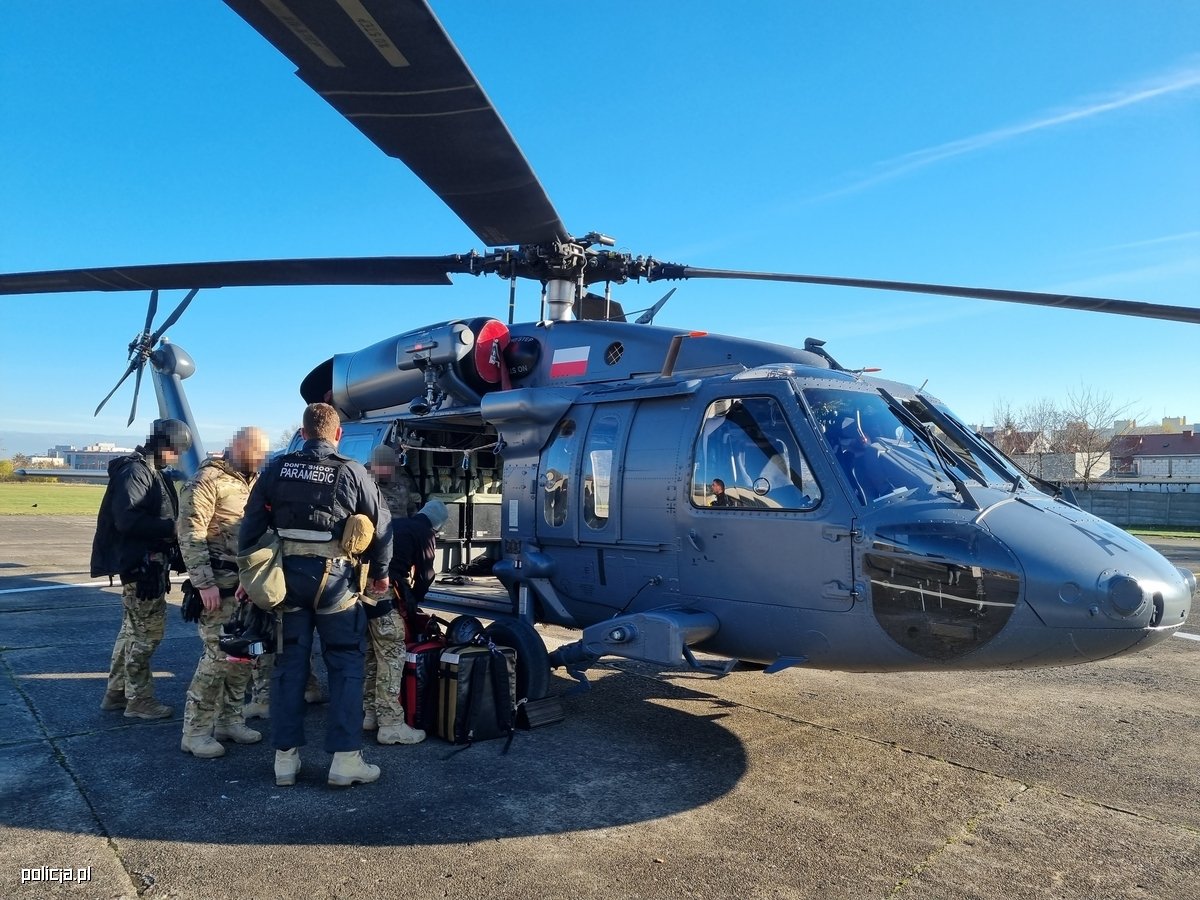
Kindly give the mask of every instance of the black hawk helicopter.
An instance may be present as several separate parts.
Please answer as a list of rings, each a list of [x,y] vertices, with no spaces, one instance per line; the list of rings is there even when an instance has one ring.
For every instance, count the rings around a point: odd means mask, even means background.
[[[510,280],[509,321],[468,317],[421,327],[319,363],[299,386],[306,402],[330,401],[344,420],[342,451],[363,461],[379,443],[393,446],[423,499],[442,498],[453,512],[442,542],[446,571],[479,565],[495,576],[438,584],[431,605],[496,621],[492,634],[520,651],[520,693],[534,699],[546,692],[551,662],[578,673],[604,655],[725,673],[740,659],[774,672],[793,665],[857,671],[984,669],[1059,665],[1097,660],[1152,645],[1178,630],[1188,615],[1197,582],[1143,543],[1075,506],[1053,487],[1026,474],[929,393],[841,366],[817,339],[800,348],[652,326],[657,307],[630,323],[610,289],[631,280],[740,279],[881,289],[1049,306],[1198,323],[1200,310],[1121,300],[867,279],[700,268],[614,250],[614,240],[598,232],[575,237],[563,223],[513,137],[424,0],[226,0],[227,4],[295,64],[302,79],[383,151],[408,165],[491,249],[444,256],[272,260],[98,268],[0,275],[0,293],[152,290],[145,329],[132,341],[126,378],[151,364],[161,415],[192,421],[181,383],[196,368],[186,352],[162,338],[200,288],[232,286],[449,284],[453,274],[494,275]],[[521,278],[542,283],[543,309],[538,322],[513,323],[513,295]],[[534,624],[551,623],[581,630],[580,639],[548,656]],[[192,291],[162,326],[151,331],[159,289]],[[203,453],[198,440],[184,468],[195,468]],[[729,664],[702,662],[695,651],[726,658]]]

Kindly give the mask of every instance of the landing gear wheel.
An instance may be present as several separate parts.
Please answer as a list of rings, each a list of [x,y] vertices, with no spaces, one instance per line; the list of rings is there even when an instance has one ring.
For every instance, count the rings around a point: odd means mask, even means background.
[[[550,680],[550,668],[547,650],[540,636],[532,626],[522,621],[497,621],[487,628],[484,633],[497,645],[513,647],[517,652],[516,689],[517,699],[540,700],[548,695]]]

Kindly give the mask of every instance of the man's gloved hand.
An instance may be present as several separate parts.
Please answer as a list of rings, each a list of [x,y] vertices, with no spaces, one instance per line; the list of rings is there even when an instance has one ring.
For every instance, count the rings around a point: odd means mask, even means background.
[[[201,594],[192,584],[190,580],[186,580],[182,586],[183,599],[181,605],[181,614],[184,622],[199,622],[203,605]]]

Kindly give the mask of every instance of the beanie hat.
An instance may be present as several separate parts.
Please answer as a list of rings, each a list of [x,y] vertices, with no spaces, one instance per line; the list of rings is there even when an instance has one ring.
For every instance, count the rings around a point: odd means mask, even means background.
[[[428,519],[435,530],[441,528],[447,521],[449,517],[449,512],[444,502],[440,500],[434,499],[427,502],[417,513],[423,515]]]

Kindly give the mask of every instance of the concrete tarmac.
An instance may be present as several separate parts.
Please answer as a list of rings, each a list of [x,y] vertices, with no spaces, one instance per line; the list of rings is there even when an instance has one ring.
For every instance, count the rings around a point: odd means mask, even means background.
[[[99,709],[113,639],[120,623],[120,589],[87,585],[92,519],[0,517],[0,897],[72,897],[537,898],[1200,898],[1200,641],[1176,637],[1141,653],[1086,666],[1020,672],[862,675],[790,670],[774,676],[740,670],[723,679],[620,662],[595,668],[591,692],[565,697],[566,722],[517,735],[507,756],[498,740],[458,753],[433,737],[417,747],[366,747],[367,758],[384,768],[379,783],[340,790],[325,785],[329,756],[322,749],[324,706],[312,705],[298,785],[275,787],[269,743],[229,747],[223,759],[198,761],[178,749],[184,696],[201,646],[194,627],[180,621],[177,588],[154,666],[159,697],[176,708],[174,718],[152,724]],[[1155,541],[1176,563],[1200,572],[1200,541]],[[1184,631],[1200,636],[1200,613],[1193,611]],[[67,868],[87,881],[50,882]],[[547,643],[569,639],[569,633],[547,628]],[[553,689],[564,692],[573,682],[556,677]]]

